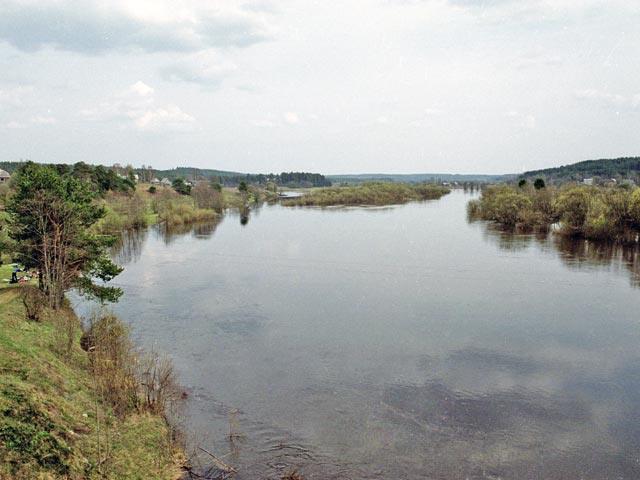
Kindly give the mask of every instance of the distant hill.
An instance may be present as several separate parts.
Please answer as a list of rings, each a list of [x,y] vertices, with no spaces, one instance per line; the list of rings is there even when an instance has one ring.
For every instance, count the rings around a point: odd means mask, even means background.
[[[357,174],[335,175],[327,175],[327,179],[336,184],[343,183],[358,183],[374,181],[406,182],[409,183],[435,182],[487,182],[485,183],[500,181],[506,179],[505,175],[462,174],[423,173],[418,174]]]
[[[573,181],[581,181],[586,178],[598,177],[604,179],[630,179],[636,181],[640,178],[640,157],[621,157],[623,158],[607,159],[589,160],[563,166],[525,172],[521,176],[529,179],[539,177],[545,178],[548,182],[559,183]]]

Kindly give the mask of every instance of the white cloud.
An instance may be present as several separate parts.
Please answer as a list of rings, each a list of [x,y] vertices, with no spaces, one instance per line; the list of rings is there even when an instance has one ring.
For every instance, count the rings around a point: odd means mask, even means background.
[[[272,128],[277,126],[275,122],[271,120],[265,119],[259,119],[261,120],[256,120],[252,122],[252,125],[263,128]]]
[[[118,121],[122,126],[148,132],[167,131],[187,131],[192,129],[196,122],[195,118],[174,104],[159,105],[155,97],[155,89],[143,82],[138,81],[119,94],[115,95],[110,99],[102,103],[95,108],[82,110],[80,113],[86,118],[96,121]]]
[[[503,117],[513,120],[515,124],[521,127],[528,129],[535,129],[537,125],[537,120],[535,116],[531,114],[526,114],[519,112],[515,110],[511,110],[504,113]]]
[[[30,121],[32,124],[43,125],[52,125],[56,123],[57,123],[57,119],[51,116],[38,116],[32,117]]]
[[[57,123],[57,118],[50,116],[39,115],[30,118],[30,119],[22,121],[20,120],[12,120],[4,124],[4,128],[9,129],[24,129],[30,126],[35,125],[53,125]]]
[[[515,60],[514,65],[517,69],[524,69],[538,67],[558,67],[564,64],[564,59],[559,55],[534,52],[530,52],[520,56]]]
[[[7,106],[18,107],[23,106],[26,97],[32,94],[33,90],[34,90],[32,86],[18,86],[10,88],[0,89],[0,106]]]
[[[424,112],[426,116],[438,116],[443,114],[444,112],[443,110],[436,108],[426,108]]]
[[[130,86],[129,89],[130,92],[137,94],[143,97],[145,97],[153,94],[155,90],[151,87],[141,81],[137,81],[137,82]]]
[[[168,106],[140,112],[130,112],[130,117],[134,122],[138,129],[144,131],[161,131],[170,130],[175,131],[190,130],[195,122],[195,118],[184,112],[178,107],[174,105],[168,105]]]
[[[613,10],[625,11],[631,14],[638,14],[638,5],[626,0],[529,0],[525,1],[515,0],[448,0],[449,5],[469,11],[481,22],[495,24],[507,22],[513,24],[538,25],[564,27],[567,22],[575,21],[583,17],[589,17],[595,12],[605,14]]]
[[[150,52],[167,51],[195,51],[213,47],[243,47],[270,39],[273,35],[273,29],[268,20],[270,15],[263,10],[243,8],[242,4],[233,1],[209,2],[182,0],[149,0],[134,2],[124,0],[104,1],[58,0],[5,0],[0,5],[0,37],[17,48],[27,51],[32,51],[48,46],[58,49],[92,54],[115,50],[141,50]]]
[[[577,99],[590,101],[598,103],[602,105],[612,105],[617,107],[628,106],[633,106],[634,102],[633,98],[629,98],[623,95],[595,89],[585,89],[574,92]]]
[[[12,129],[21,129],[26,128],[27,125],[21,122],[15,121],[9,121],[9,122],[5,124],[5,128]]]
[[[231,62],[222,60],[216,52],[212,49],[200,52],[179,60],[164,67],[160,71],[162,77],[170,81],[180,81],[198,84],[204,86],[216,86],[220,84],[222,80],[237,70],[237,66]]]
[[[297,113],[295,112],[285,112],[283,115],[284,122],[290,125],[294,125],[300,123],[300,119]]]

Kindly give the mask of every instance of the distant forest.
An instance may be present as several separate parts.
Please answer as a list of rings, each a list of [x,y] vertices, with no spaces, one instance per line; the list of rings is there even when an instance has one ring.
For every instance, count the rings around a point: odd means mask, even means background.
[[[269,182],[273,182],[277,185],[287,187],[320,187],[331,186],[332,183],[325,176],[318,173],[302,172],[284,172],[277,174],[272,173],[268,174],[247,174],[236,172],[217,170],[182,167],[166,170],[144,169],[145,168],[135,169],[135,172],[143,179],[148,181],[154,177],[159,179],[166,178],[170,180],[178,178],[182,178],[186,180],[193,181],[204,179],[209,180],[213,180],[225,186],[236,186],[241,182],[264,185]]]
[[[638,183],[640,176],[640,157],[624,157],[613,159],[603,159],[582,161],[574,164],[551,168],[525,172],[521,177],[530,178],[541,177],[552,183],[561,183],[571,181],[581,181],[586,178],[615,179],[619,180],[624,179],[634,180]]]
[[[135,168],[118,164],[109,167],[101,166],[91,166],[82,162],[71,165],[65,165],[70,169],[76,168],[80,171],[87,171],[90,167],[97,171],[96,175],[104,176],[107,171],[115,173],[110,178],[118,177],[115,174],[119,174],[129,179],[131,173],[137,174],[141,181],[150,182],[153,178],[173,180],[179,178],[191,181],[202,180],[216,181],[225,186],[236,186],[243,182],[250,184],[266,185],[270,181],[279,186],[288,187],[323,187],[332,185],[331,181],[319,173],[299,172],[284,172],[277,174],[247,174],[229,171],[183,167],[165,170],[160,170],[148,167]],[[16,162],[0,162],[0,168],[12,174],[27,161],[18,161]],[[59,168],[66,168],[61,164]]]

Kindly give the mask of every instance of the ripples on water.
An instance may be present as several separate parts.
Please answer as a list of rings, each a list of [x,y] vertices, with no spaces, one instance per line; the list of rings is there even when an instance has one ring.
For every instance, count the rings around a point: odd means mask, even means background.
[[[238,479],[276,478],[295,466],[308,478],[497,479],[640,479],[640,367],[638,315],[640,305],[638,248],[600,244],[550,235],[513,235],[481,222],[468,224],[465,219],[466,194],[455,192],[439,201],[383,209],[289,209],[271,205],[241,218],[229,214],[223,221],[171,232],[154,229],[124,238],[116,258],[127,267],[118,281],[126,293],[116,310],[131,322],[141,344],[171,354],[189,396],[184,420],[197,442],[239,469]],[[199,474],[213,474],[204,455]],[[229,441],[230,421],[242,435]]]

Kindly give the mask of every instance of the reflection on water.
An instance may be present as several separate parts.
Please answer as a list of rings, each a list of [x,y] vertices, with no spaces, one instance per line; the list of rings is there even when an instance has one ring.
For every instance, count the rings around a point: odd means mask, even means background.
[[[551,250],[558,252],[559,257],[568,268],[579,270],[600,268],[620,272],[627,272],[634,287],[640,286],[640,247],[638,243],[625,244],[609,242],[600,242],[550,233],[539,233],[525,234],[506,231],[493,224],[483,223],[485,239],[496,243],[503,250],[510,252],[516,252],[530,248],[536,248],[542,251]]]
[[[458,190],[440,200],[385,209],[288,209],[275,205],[252,211],[251,222],[243,226],[241,214],[230,215],[224,222],[179,233],[153,229],[139,239],[124,241],[133,251],[122,256],[126,269],[117,281],[126,294],[115,310],[132,322],[134,333],[143,346],[170,354],[189,396],[186,421],[197,442],[240,470],[237,479],[276,478],[293,466],[312,479],[454,479],[640,479],[637,451],[640,446],[640,341],[637,249],[567,239],[551,235],[512,235],[484,223],[466,223],[465,206],[469,196]],[[231,417],[242,437],[228,439]],[[203,457],[200,474],[207,473],[207,459]]]
[[[141,254],[142,248],[147,237],[148,233],[148,229],[132,229],[123,231],[116,239],[115,243],[111,249],[111,254],[117,264],[124,265],[138,260]]]
[[[243,225],[247,225],[249,221],[250,209],[248,206],[244,206],[240,208],[239,216],[240,218],[240,224]]]
[[[221,220],[217,219],[215,220],[199,222],[193,224],[189,224],[169,226],[165,224],[161,224],[154,227],[167,246],[176,240],[186,235],[190,235],[195,238],[200,239],[207,239],[212,236]]]
[[[633,286],[638,287],[640,284],[640,247],[638,244],[624,245],[609,243],[599,243],[586,240],[573,239],[557,236],[554,240],[555,246],[562,254],[562,259],[569,268],[579,269],[592,266],[597,266],[605,268],[611,268],[618,271],[628,271]]]

